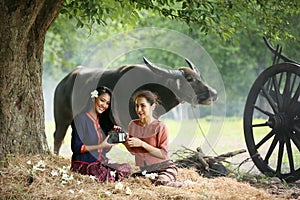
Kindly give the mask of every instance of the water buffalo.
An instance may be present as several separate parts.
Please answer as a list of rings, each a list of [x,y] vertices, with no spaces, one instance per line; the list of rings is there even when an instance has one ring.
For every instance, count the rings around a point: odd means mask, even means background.
[[[189,67],[181,67],[177,70],[164,69],[156,66],[144,58],[145,65],[138,64],[132,65],[126,65],[116,69],[106,70],[102,70],[98,68],[94,68],[78,67],[68,74],[56,87],[54,97],[54,115],[55,119],[54,146],[54,153],[58,154],[67,130],[74,116],[82,111],[89,100],[91,91],[95,89],[98,85],[103,85],[110,88],[113,92],[112,105],[111,122],[108,126],[114,123],[120,125],[125,131],[130,120],[136,117],[133,103],[130,99],[131,95],[136,91],[142,89],[148,89],[156,93],[162,101],[162,105],[158,108],[157,115],[159,116],[167,112],[182,102],[187,102],[193,105],[202,104],[208,105],[217,99],[217,91],[200,80],[200,74],[195,66],[186,58]],[[111,127],[101,127],[108,130]]]

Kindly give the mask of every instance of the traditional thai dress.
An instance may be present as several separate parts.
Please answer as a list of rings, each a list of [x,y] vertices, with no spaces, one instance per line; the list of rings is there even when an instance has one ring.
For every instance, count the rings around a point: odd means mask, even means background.
[[[165,124],[159,120],[155,120],[150,124],[145,126],[140,123],[140,120],[132,120],[129,124],[128,129],[129,137],[136,137],[149,144],[154,147],[159,148],[164,158],[158,158],[154,156],[148,151],[141,147],[130,147],[125,142],[125,145],[130,152],[135,156],[135,161],[136,165],[140,167],[141,172],[135,174],[137,175],[144,175],[147,173],[155,173],[159,175],[152,179],[156,185],[168,185],[172,182],[176,181],[176,177],[178,173],[177,169],[173,162],[169,159],[168,150],[168,130]]]
[[[99,149],[91,151],[86,151],[86,146],[93,145],[97,145],[103,142],[106,137],[101,128],[99,124],[99,118],[95,119],[89,112],[83,113],[75,117],[71,125],[72,129],[71,148],[73,153],[72,156],[71,170],[86,175],[92,175],[98,178],[98,180],[102,182],[111,181],[115,181],[120,180],[129,176],[130,172],[130,165],[126,163],[125,164],[109,163],[106,154],[110,149]]]

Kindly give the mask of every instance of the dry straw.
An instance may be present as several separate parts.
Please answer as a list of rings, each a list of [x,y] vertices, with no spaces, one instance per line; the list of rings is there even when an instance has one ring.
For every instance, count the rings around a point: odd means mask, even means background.
[[[90,200],[99,199],[128,199],[132,200],[137,199],[153,200],[160,199],[228,199],[272,199],[270,195],[263,190],[257,189],[246,183],[241,183],[233,179],[225,177],[210,179],[202,177],[192,169],[179,169],[179,175],[178,180],[187,184],[179,188],[163,186],[154,186],[148,179],[142,178],[130,178],[125,180],[120,183],[99,183],[91,177],[82,175],[69,171],[70,160],[65,158],[60,157],[53,155],[43,157],[39,156],[9,156],[5,162],[5,166],[1,170],[0,199],[49,199],[54,200],[69,199],[86,199]],[[119,184],[117,188],[115,184]]]

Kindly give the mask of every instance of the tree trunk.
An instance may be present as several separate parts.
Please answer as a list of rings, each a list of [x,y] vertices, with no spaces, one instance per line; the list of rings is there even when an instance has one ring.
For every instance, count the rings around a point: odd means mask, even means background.
[[[47,144],[44,126],[44,104],[42,90],[42,73],[43,49],[46,32],[49,27],[60,11],[63,0],[5,0],[0,3],[0,30],[1,40],[0,47],[1,51],[0,64],[0,128],[0,140],[1,144],[0,149],[0,159],[2,160],[8,154],[40,154],[49,153],[49,149]]]

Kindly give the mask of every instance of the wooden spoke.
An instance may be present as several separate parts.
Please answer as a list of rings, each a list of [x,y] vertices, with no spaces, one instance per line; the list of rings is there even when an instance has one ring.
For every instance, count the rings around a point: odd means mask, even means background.
[[[295,93],[289,105],[289,108],[290,110],[293,109],[299,98],[300,94],[300,84],[299,84]]]
[[[283,109],[286,109],[288,106],[290,102],[291,94],[290,87],[290,83],[291,73],[287,72],[286,74],[286,78],[283,94],[283,100],[284,98],[283,105]]]
[[[288,158],[289,160],[290,172],[294,172],[295,170],[293,157],[293,153],[291,145],[289,138],[286,143]]]
[[[255,106],[253,107],[262,113],[270,117],[271,116],[273,116],[273,114],[265,110],[264,110],[261,108],[257,106]]]
[[[288,133],[290,138],[291,138],[293,142],[297,148],[300,153],[300,142],[298,137],[294,137],[296,136],[292,133]]]
[[[287,72],[286,78],[285,85],[283,93],[284,97],[286,97],[290,98],[290,85],[291,73]]]
[[[270,78],[267,82],[267,83],[265,87],[268,92],[272,89],[271,79]]]
[[[279,86],[280,86],[282,81],[283,73],[280,74],[279,82]]]
[[[277,159],[277,165],[276,172],[277,174],[281,174],[281,170],[282,162],[284,147],[284,143],[285,142],[281,141],[279,143],[279,149]]]
[[[278,108],[281,109],[282,105],[281,95],[280,92],[279,87],[276,76],[273,76],[272,78],[275,91],[276,95],[277,103],[278,101]]]
[[[270,148],[269,148],[265,157],[265,163],[268,163],[269,159],[271,156],[278,142],[277,136],[275,136],[270,146]]]
[[[267,99],[274,112],[274,113],[278,113],[278,110],[276,105],[273,99],[270,95],[263,86],[262,89],[262,91],[264,95]]]
[[[262,145],[267,141],[274,135],[274,131],[273,130],[269,132],[260,142],[255,145],[256,149],[259,149],[261,146]]]
[[[294,87],[296,82],[297,76],[295,73],[294,76],[291,87],[290,91],[294,91]]]
[[[262,127],[269,126],[268,122],[264,122],[266,123],[254,124],[253,123],[252,127]]]

